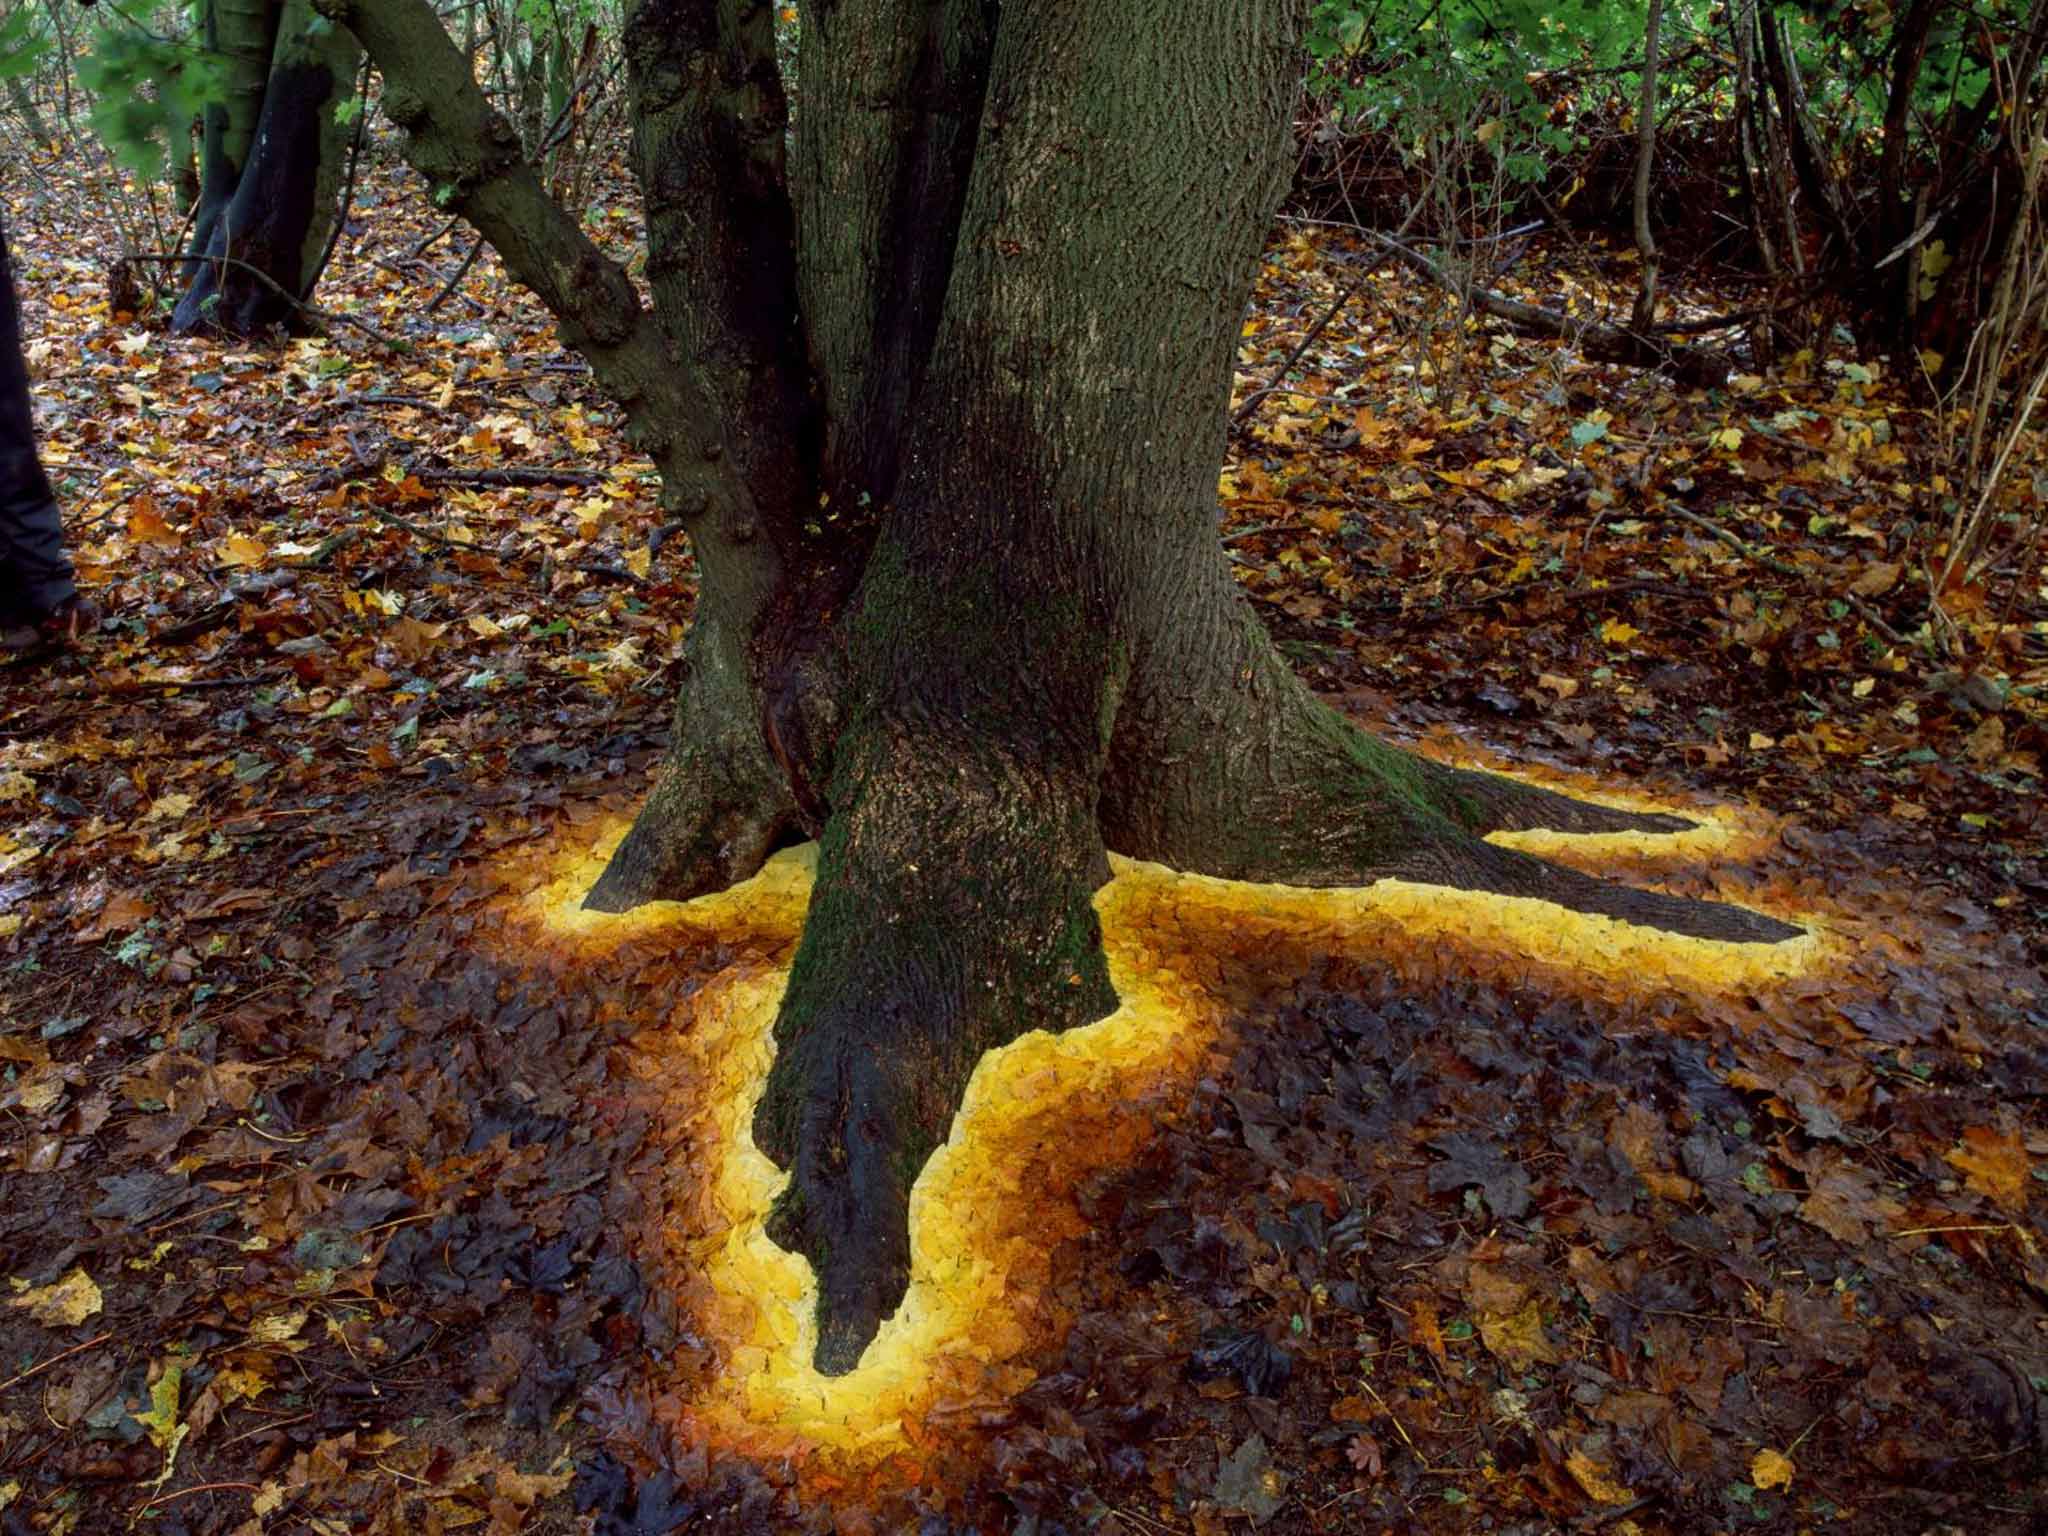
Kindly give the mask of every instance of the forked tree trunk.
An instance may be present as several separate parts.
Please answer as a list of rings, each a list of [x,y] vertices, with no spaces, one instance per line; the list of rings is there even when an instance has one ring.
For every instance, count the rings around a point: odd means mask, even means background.
[[[232,88],[224,104],[208,112],[200,204],[194,223],[191,278],[173,314],[173,329],[183,334],[205,329],[242,337],[296,318],[298,301],[309,296],[330,246],[353,127],[339,114],[350,93],[362,51],[353,37],[301,0],[271,6],[262,0],[212,0],[208,15],[229,65]]]
[[[705,581],[675,744],[647,807],[590,899],[605,908],[693,895],[745,875],[797,828],[820,835],[819,875],[777,1029],[778,1052],[754,1134],[792,1177],[770,1228],[820,1275],[820,1368],[850,1369],[908,1283],[907,1195],[984,1052],[1026,1031],[1087,1022],[1114,1006],[1092,905],[1112,850],[1221,876],[1335,886],[1392,877],[1529,895],[1687,933],[1768,942],[1792,931],[1752,913],[1609,885],[1482,841],[1493,827],[1675,828],[1489,777],[1444,769],[1383,746],[1316,701],[1283,664],[1234,588],[1212,523],[1234,349],[1263,237],[1286,180],[1303,0],[915,0],[835,0],[806,7],[796,187],[784,193],[783,110],[766,5],[744,0],[640,0],[627,33],[658,322],[551,203],[421,0],[329,0],[366,41],[415,159],[550,305],[634,418],[697,545]]]

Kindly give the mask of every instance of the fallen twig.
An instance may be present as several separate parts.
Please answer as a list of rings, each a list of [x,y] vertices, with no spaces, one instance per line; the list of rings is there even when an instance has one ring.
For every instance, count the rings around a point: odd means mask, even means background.
[[[105,1342],[114,1337],[114,1331],[108,1331],[84,1342],[73,1346],[0,1383],[0,1394],[10,1390],[69,1358]]]
[[[1285,361],[1271,375],[1266,385],[1252,392],[1240,405],[1231,417],[1233,427],[1242,425],[1262,399],[1281,390],[1285,379],[1327,327],[1358,292],[1364,280],[1361,276],[1350,282],[1309,330]]]
[[[360,331],[385,349],[402,354],[411,352],[410,344],[390,336],[368,323],[352,316],[322,309],[291,293],[267,274],[248,262],[226,255],[191,255],[154,253],[129,253],[124,260],[163,263],[209,263],[234,267],[249,274],[271,291],[311,318],[324,324],[346,326]]]
[[[429,315],[435,313],[448,298],[453,295],[465,276],[469,273],[483,250],[486,241],[479,234],[472,242],[469,250],[455,271],[427,304],[423,312]]]
[[[260,1491],[259,1484],[243,1481],[220,1481],[200,1484],[153,1497],[138,1505],[135,1512],[138,1517],[144,1511],[191,1495],[214,1491]]]
[[[549,467],[508,467],[496,469],[420,469],[412,472],[424,484],[450,484],[483,487],[585,487],[601,484],[605,477],[599,472]]]
[[[1669,367],[1684,382],[1701,388],[1724,384],[1731,370],[1727,357],[1709,350],[1667,343],[1626,328],[1578,319],[1478,287],[1466,288],[1423,253],[1393,237],[1367,229],[1361,231],[1401,263],[1450,292],[1467,300],[1473,308],[1503,321],[1522,333],[1570,341],[1594,360],[1639,367]]]
[[[1666,507],[1668,514],[1691,524],[1726,544],[1746,559],[1778,574],[1797,580],[1805,580],[1805,574],[1796,568],[1752,547],[1731,531],[1703,516],[1681,507]]]

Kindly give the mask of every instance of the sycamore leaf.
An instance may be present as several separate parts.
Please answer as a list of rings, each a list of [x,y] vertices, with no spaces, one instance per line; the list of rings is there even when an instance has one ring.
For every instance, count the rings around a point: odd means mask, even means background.
[[[103,1310],[103,1298],[100,1289],[83,1268],[75,1268],[59,1280],[49,1285],[25,1291],[11,1300],[10,1307],[26,1310],[33,1321],[46,1327],[57,1328],[75,1327]]]
[[[1761,1490],[1790,1487],[1795,1471],[1795,1465],[1787,1455],[1766,1447],[1758,1451],[1751,1463],[1750,1480],[1755,1487]]]
[[[176,547],[182,543],[182,537],[160,514],[153,501],[145,497],[130,511],[126,526],[130,540],[137,543]]]
[[[225,565],[241,567],[261,566],[267,559],[270,552],[269,547],[261,540],[244,534],[232,533],[222,540],[220,548],[220,561]]]
[[[150,1388],[150,1408],[134,1416],[163,1456],[162,1468],[150,1488],[160,1488],[171,1476],[179,1449],[188,1432],[187,1426],[180,1421],[179,1408],[184,1362],[174,1354],[164,1360],[157,1378]]]
[[[2026,1183],[2032,1164],[2019,1134],[2002,1134],[1989,1127],[1970,1127],[1963,1132],[1962,1144],[1945,1154],[1945,1160],[1964,1174],[1964,1181],[1971,1190],[1987,1196],[2010,1211],[2023,1211],[2027,1202]]]
[[[1368,1434],[1358,1434],[1351,1439],[1346,1448],[1346,1457],[1355,1470],[1368,1477],[1378,1478],[1383,1472],[1383,1451],[1376,1438]]]
[[[1594,1502],[1610,1505],[1621,1505],[1634,1502],[1634,1489],[1619,1482],[1610,1468],[1583,1450],[1574,1450],[1566,1461],[1566,1469]]]
[[[1540,1304],[1532,1297],[1513,1313],[1480,1314],[1478,1321],[1481,1338],[1487,1349],[1512,1370],[1526,1371],[1536,1363],[1557,1363],[1563,1357],[1546,1336]]]

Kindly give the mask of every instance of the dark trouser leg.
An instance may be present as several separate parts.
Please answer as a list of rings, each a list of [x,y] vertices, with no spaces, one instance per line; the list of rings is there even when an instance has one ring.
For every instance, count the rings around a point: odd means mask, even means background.
[[[37,454],[16,299],[4,231],[0,227],[0,623],[15,625],[36,622],[74,595],[73,569],[64,551],[60,515]]]

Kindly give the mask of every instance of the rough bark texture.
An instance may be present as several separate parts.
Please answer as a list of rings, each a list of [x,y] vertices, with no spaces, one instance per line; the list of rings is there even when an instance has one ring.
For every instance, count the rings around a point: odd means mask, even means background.
[[[318,0],[359,36],[386,79],[385,113],[408,133],[407,157],[435,186],[435,196],[492,242],[514,277],[538,294],[628,417],[629,434],[661,470],[663,502],[690,535],[702,584],[671,748],[640,821],[588,898],[601,911],[699,894],[751,875],[795,819],[794,800],[764,740],[746,654],[765,604],[781,584],[782,557],[767,533],[766,497],[789,494],[784,460],[794,427],[752,413],[764,400],[777,411],[791,386],[775,378],[753,324],[781,325],[793,311],[793,297],[760,305],[742,322],[735,282],[752,285],[746,230],[729,224],[780,177],[780,86],[760,72],[767,6],[733,0],[658,1],[636,8],[627,32],[639,120],[635,150],[648,187],[651,281],[668,298],[662,323],[643,309],[630,281],[547,195],[536,170],[521,157],[518,131],[487,102],[464,57],[425,0]],[[708,178],[713,195],[693,209],[691,199]],[[720,163],[733,150],[743,164]]]
[[[811,495],[808,463],[816,411],[805,393],[797,309],[793,225],[783,179],[787,110],[774,59],[772,6],[757,0],[641,0],[628,15],[626,41],[636,163],[648,220],[649,274],[668,358],[686,363],[705,462],[716,471],[676,498],[700,565],[702,595],[690,643],[688,682],[678,704],[670,750],[645,808],[587,901],[595,909],[620,911],[651,898],[684,898],[748,876],[797,823],[796,804],[762,728],[763,709],[750,672],[749,648],[794,551],[780,533]]]
[[[256,135],[282,6],[279,0],[206,0],[201,24],[208,50],[219,58],[224,75],[221,101],[206,108],[203,121],[200,198],[194,214],[191,253],[202,255],[211,242],[221,214],[233,196]]]
[[[173,315],[172,328],[183,334],[205,329],[244,337],[296,317],[292,299],[309,296],[330,245],[352,129],[337,120],[337,107],[351,89],[362,51],[351,34],[317,14],[308,0],[288,0],[282,9],[256,124],[233,175],[231,194],[205,217],[204,240],[195,237],[193,276]],[[217,194],[229,177],[225,147],[217,167],[210,160],[207,186]]]
[[[1640,262],[1639,287],[1631,318],[1631,330],[1646,335],[1654,326],[1660,258],[1651,223],[1651,182],[1656,149],[1661,26],[1664,0],[1649,0],[1645,34],[1645,49],[1638,100],[1637,151],[1632,200],[1633,233]]]
[[[819,1367],[847,1370],[900,1299],[908,1277],[907,1195],[983,1054],[1029,1030],[1079,1024],[1113,1007],[1091,902],[1112,850],[1228,877],[1331,886],[1393,876],[1544,898],[1686,933],[1768,942],[1792,931],[1748,912],[1614,886],[1483,841],[1497,827],[1673,830],[1679,825],[1431,764],[1384,746],[1320,704],[1288,670],[1236,592],[1213,530],[1213,501],[1236,338],[1268,220],[1285,185],[1303,0],[987,0],[820,0],[806,8],[795,191],[784,189],[782,93],[772,71],[766,7],[748,0],[640,0],[627,29],[658,322],[550,201],[423,0],[321,0],[353,26],[385,73],[387,111],[411,133],[410,157],[543,298],[630,413],[697,545],[702,588],[674,749],[638,822],[589,899],[604,908],[693,893],[745,875],[795,827],[820,833],[820,866],[754,1134],[792,1176],[771,1231],[810,1259],[821,1281]]]

